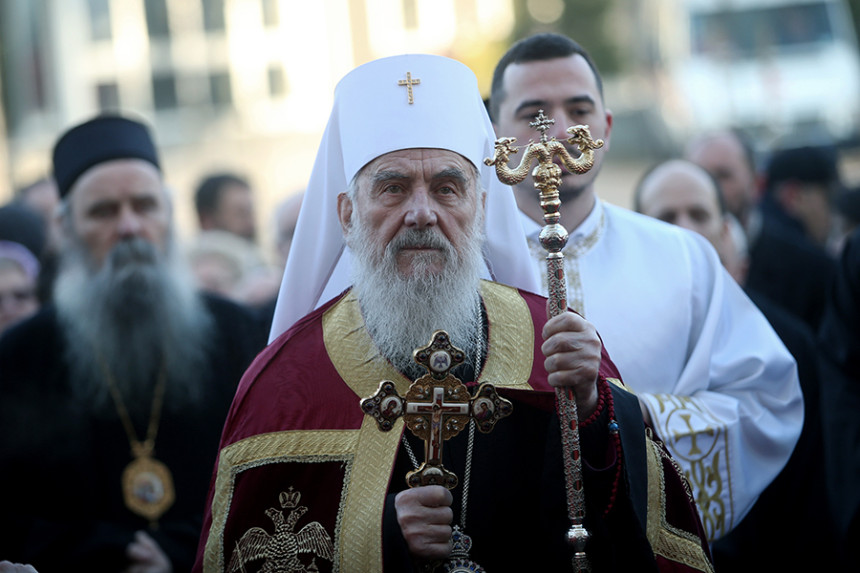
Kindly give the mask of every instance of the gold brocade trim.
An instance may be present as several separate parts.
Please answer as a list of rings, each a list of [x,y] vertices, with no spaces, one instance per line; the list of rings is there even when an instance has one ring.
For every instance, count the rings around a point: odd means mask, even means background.
[[[357,451],[343,510],[343,526],[345,531],[367,533],[363,535],[353,534],[344,539],[341,547],[340,564],[343,571],[382,571],[382,516],[387,489],[403,425],[401,417],[390,432],[381,432],[372,417],[366,417],[362,424]],[[534,341],[534,326],[527,304],[516,289],[482,280],[481,295],[487,312],[489,327],[489,349],[484,368],[479,377],[479,382],[492,381],[497,387],[532,389],[528,382],[532,368]],[[323,315],[323,336],[327,352],[337,372],[356,394],[356,406],[359,399],[374,394],[382,380],[392,380],[400,394],[405,394],[411,382],[379,355],[364,325],[357,300],[351,291]]]
[[[635,395],[635,392],[631,389],[623,384],[620,379],[616,378],[606,378],[607,381],[611,383],[618,388],[624,390],[629,393]]]
[[[343,505],[344,527],[351,533],[339,548],[339,564],[342,571],[382,571],[382,518],[387,488],[403,426],[402,418],[396,421],[391,431],[381,432],[372,417],[365,417],[358,433],[360,446],[354,469]],[[387,361],[380,359],[364,326],[357,300],[351,291],[323,315],[323,336],[326,350],[338,374],[356,394],[356,408],[360,399],[370,395],[377,390],[380,381],[387,379],[395,383],[399,391],[404,394],[410,383]]]
[[[489,340],[487,357],[484,367],[479,376],[478,383],[490,382],[499,387],[528,390],[533,388],[528,384],[533,365],[534,353],[534,324],[527,304],[516,289],[488,281],[482,281],[481,295],[486,309],[489,323]]]
[[[297,430],[261,434],[241,440],[222,449],[220,455],[211,510],[212,522],[206,543],[203,562],[204,573],[224,572],[224,531],[232,500],[236,477],[247,469],[285,461],[304,463],[343,461],[346,467],[344,485],[340,495],[343,500],[354,462],[354,456],[359,440],[359,432],[355,430],[329,430],[301,431]],[[342,511],[339,510],[334,538],[336,548],[342,531],[349,531],[343,527]],[[338,565],[335,561],[333,570],[338,571]]]
[[[662,460],[664,453],[659,444],[650,437],[650,431],[646,431],[645,443],[647,462],[648,486],[648,501],[646,535],[654,553],[672,561],[678,562],[707,573],[713,573],[714,569],[705,553],[697,536],[672,526],[666,519],[665,481]]]
[[[528,382],[533,365],[534,325],[527,303],[514,288],[487,281],[481,281],[481,294],[487,313],[489,325],[489,341],[486,362],[477,382],[492,382],[498,387],[521,389],[532,389]],[[377,390],[380,381],[386,379],[394,382],[399,393],[406,393],[411,382],[380,356],[364,326],[357,300],[351,290],[343,299],[325,313],[323,320],[324,339],[329,357],[339,374],[359,397],[369,396]]]

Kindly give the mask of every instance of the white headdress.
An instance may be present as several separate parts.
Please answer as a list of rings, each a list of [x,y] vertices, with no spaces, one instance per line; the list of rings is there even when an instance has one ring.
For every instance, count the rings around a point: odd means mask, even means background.
[[[474,74],[468,67],[452,59],[430,55],[402,55],[373,61],[354,69],[340,81],[335,91],[334,104],[305,194],[277,303],[269,341],[276,338],[298,320],[350,286],[350,252],[345,246],[337,213],[337,198],[363,166],[381,155],[402,149],[435,148],[454,151],[471,161],[479,170],[482,187],[487,191],[485,224],[486,232],[484,277],[530,291],[538,291],[539,279],[530,259],[513,192],[496,178],[493,168],[483,165],[483,159],[493,156],[494,132],[479,92]]]

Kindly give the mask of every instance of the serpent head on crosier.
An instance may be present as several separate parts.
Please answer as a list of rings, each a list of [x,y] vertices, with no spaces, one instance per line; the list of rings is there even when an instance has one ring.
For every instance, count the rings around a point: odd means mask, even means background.
[[[503,163],[506,164],[509,159],[510,155],[518,153],[519,148],[513,144],[517,141],[515,137],[503,137],[497,139],[494,146],[495,150],[495,154],[493,158],[485,158],[484,163],[489,166],[495,165],[499,163]]]
[[[573,158],[563,144],[555,139],[547,141],[544,136],[540,142],[530,141],[526,147],[524,155],[519,165],[513,168],[509,167],[507,163],[511,155],[518,153],[519,147],[515,146],[516,138],[510,137],[500,137],[495,142],[495,152],[493,157],[484,159],[484,163],[489,166],[495,166],[497,175],[502,182],[509,185],[515,185],[523,181],[528,174],[533,160],[537,158],[538,164],[544,168],[539,171],[547,176],[553,171],[553,156],[558,156],[565,167],[572,173],[585,173],[594,165],[594,150],[603,147],[603,140],[592,140],[588,126],[578,125],[566,129],[570,137],[565,142],[569,145],[576,145],[580,152],[579,157]],[[545,181],[536,187],[543,187],[551,182]]]
[[[572,172],[579,173],[585,173],[593,167],[594,161],[594,150],[601,148],[604,144],[603,140],[595,140],[591,137],[588,125],[577,125],[570,127],[566,130],[570,137],[566,140],[568,144],[576,145],[580,151],[581,155],[576,159],[569,162],[565,159],[564,163]]]

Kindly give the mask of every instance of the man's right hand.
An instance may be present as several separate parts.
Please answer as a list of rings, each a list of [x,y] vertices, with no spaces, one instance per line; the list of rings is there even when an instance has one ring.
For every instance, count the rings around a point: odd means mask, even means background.
[[[453,513],[451,507],[453,497],[450,491],[441,486],[435,485],[403,490],[395,496],[395,507],[399,525],[413,557],[424,560],[444,559],[450,555]]]
[[[543,329],[544,342],[541,349],[546,358],[545,363],[549,384],[556,387],[569,387],[575,392],[579,419],[584,420],[594,412],[598,403],[598,394],[597,383],[601,359],[602,344],[594,325],[578,314],[566,311],[548,320]]]

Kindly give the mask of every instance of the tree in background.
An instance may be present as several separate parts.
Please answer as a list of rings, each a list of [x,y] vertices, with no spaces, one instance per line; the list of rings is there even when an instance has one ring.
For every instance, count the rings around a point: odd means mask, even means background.
[[[581,44],[591,55],[602,74],[611,75],[621,69],[621,60],[615,34],[610,33],[609,26],[616,0],[514,0],[515,22],[511,42],[538,32],[554,32],[566,35]]]
[[[852,21],[855,30],[860,30],[860,0],[848,0],[847,2],[851,13]]]

